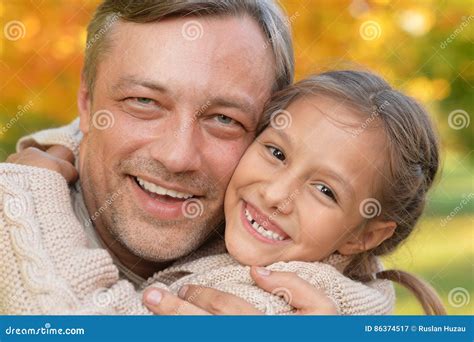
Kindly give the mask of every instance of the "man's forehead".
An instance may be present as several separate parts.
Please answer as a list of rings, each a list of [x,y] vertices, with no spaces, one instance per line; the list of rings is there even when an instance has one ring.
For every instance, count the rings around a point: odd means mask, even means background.
[[[238,17],[225,16],[221,17],[171,18],[158,22],[145,24],[141,23],[119,22],[114,30],[112,41],[113,54],[125,63],[141,63],[134,66],[143,67],[156,63],[165,63],[166,68],[180,64],[189,72],[196,72],[200,70],[207,73],[209,77],[219,74],[215,71],[228,74],[233,77],[244,76],[250,81],[256,81],[270,74],[271,78],[275,78],[275,64],[272,49],[267,47],[268,43],[258,24],[252,18],[242,19]],[[191,20],[202,26],[201,36],[194,40],[187,39],[186,34],[183,30]],[[245,25],[249,26],[242,29]]]

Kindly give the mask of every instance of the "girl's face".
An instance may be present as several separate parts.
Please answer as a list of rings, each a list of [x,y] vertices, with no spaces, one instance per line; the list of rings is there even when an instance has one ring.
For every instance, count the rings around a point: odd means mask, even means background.
[[[279,261],[319,261],[338,250],[342,254],[353,254],[361,242],[361,225],[365,220],[359,211],[359,205],[364,199],[373,198],[378,184],[382,178],[386,145],[382,128],[363,128],[364,119],[336,100],[325,97],[315,96],[297,99],[286,109],[292,119],[289,126],[281,130],[270,125],[247,150],[237,167],[226,192],[225,205],[226,228],[225,239],[230,254],[243,264],[256,265],[266,265]]]

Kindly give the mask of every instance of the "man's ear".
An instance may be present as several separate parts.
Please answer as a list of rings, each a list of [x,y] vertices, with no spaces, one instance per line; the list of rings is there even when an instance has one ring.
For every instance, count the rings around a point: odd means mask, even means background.
[[[87,83],[85,79],[84,73],[81,73],[81,78],[80,85],[77,98],[79,115],[80,117],[80,129],[85,136],[88,132],[89,128],[90,113],[91,107],[91,95],[88,88]]]
[[[351,255],[360,253],[374,248],[378,246],[393,235],[397,226],[396,222],[392,221],[370,220],[361,231],[352,238],[345,242],[338,250],[339,253],[343,255]]]

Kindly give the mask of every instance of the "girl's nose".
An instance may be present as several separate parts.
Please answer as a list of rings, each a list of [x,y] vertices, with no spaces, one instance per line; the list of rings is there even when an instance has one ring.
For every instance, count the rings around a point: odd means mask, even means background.
[[[260,187],[260,194],[267,209],[273,212],[276,211],[284,215],[289,215],[293,210],[295,197],[298,192],[298,189],[296,180],[286,174],[276,177],[270,177],[269,181]]]

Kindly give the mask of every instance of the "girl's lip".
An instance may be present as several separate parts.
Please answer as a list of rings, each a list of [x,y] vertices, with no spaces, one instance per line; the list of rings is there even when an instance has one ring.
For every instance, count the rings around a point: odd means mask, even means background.
[[[243,225],[246,230],[254,237],[258,240],[268,244],[283,244],[287,243],[292,240],[288,237],[286,233],[285,236],[287,236],[284,240],[276,240],[267,238],[258,233],[251,225],[245,216],[245,209],[248,208],[248,203],[244,201],[243,200],[242,206],[240,212],[240,217]]]

